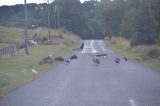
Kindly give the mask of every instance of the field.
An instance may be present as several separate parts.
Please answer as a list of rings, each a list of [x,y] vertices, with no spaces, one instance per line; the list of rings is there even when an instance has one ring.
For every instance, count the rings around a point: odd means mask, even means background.
[[[151,68],[155,70],[160,71],[160,47],[157,43],[157,45],[152,45],[148,46],[146,45],[142,45],[134,47],[131,48],[129,44],[129,41],[125,39],[118,37],[112,37],[112,39],[110,40],[105,41],[107,42],[107,46],[108,46],[114,50],[115,51],[119,53],[123,56],[129,57],[128,58],[132,61],[137,62]]]
[[[38,64],[42,59],[49,55],[50,51],[54,52],[53,53],[53,56],[56,57],[61,56],[67,58],[69,55],[73,50],[76,44],[78,43],[79,39],[79,38],[71,33],[65,33],[58,31],[56,31],[56,35],[55,39],[57,39],[58,43],[53,45],[43,45],[33,46],[29,48],[30,55],[25,55],[24,50],[21,50],[14,56],[6,58],[0,60],[0,97],[3,96],[19,87],[36,79],[31,70],[33,67],[37,72],[38,70],[39,75],[38,76],[42,75],[50,69],[54,67],[59,63],[55,61],[54,62],[51,66],[50,64],[38,65]],[[1,43],[3,47],[9,45],[10,43],[14,42],[18,42],[18,43],[23,41],[23,37],[20,36],[23,35],[23,29],[14,28],[10,28],[0,27],[0,31],[1,31],[3,35],[2,36],[0,32],[0,39],[4,39],[2,41],[8,42],[8,44],[6,42],[7,45],[4,45]],[[34,36],[34,31],[36,31],[40,29],[36,29],[34,30],[30,30],[30,34],[31,32]],[[47,36],[47,31],[43,31],[43,36]],[[10,31],[14,31],[14,34],[10,32]],[[60,37],[58,36],[61,35]],[[4,36],[6,37],[1,37]]]
[[[17,43],[22,43],[24,40],[24,29],[12,27],[6,27],[0,26],[0,43],[10,43],[8,44]],[[70,41],[75,43],[76,40],[77,42],[77,39],[80,39],[72,33],[67,31],[55,30],[51,29],[51,36],[56,39],[57,38],[62,38],[67,40],[71,40]],[[33,39],[31,38],[36,34],[40,37],[48,37],[48,29],[46,28],[37,28],[35,29],[29,29],[28,32],[29,39]]]

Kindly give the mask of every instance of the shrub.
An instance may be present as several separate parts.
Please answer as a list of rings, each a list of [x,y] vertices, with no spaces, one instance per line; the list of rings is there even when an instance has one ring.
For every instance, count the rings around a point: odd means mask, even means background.
[[[155,48],[153,48],[147,52],[146,56],[153,58],[158,58],[160,55],[160,51],[157,49]]]
[[[111,41],[112,44],[115,44],[119,46],[120,48],[125,49],[129,49],[130,48],[130,44],[129,41],[123,38],[119,37],[112,37],[110,41]]]

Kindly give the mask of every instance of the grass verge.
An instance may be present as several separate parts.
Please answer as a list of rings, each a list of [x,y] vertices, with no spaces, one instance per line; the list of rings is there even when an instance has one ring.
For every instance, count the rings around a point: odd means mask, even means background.
[[[44,65],[38,65],[39,61],[48,55],[50,51],[52,51],[54,56],[60,56],[67,57],[72,51],[74,47],[74,45],[73,44],[69,44],[67,45],[42,45],[36,46],[29,48],[30,53],[31,54],[27,56],[25,55],[23,50],[21,51],[15,56],[9,58],[1,59],[0,62],[0,97],[1,97],[12,91],[21,86],[25,84],[34,80],[35,78],[32,73],[31,70],[32,66],[33,67],[38,71],[39,75],[41,75],[51,68],[56,66],[59,63],[55,61],[53,65],[46,64]]]
[[[156,45],[152,46],[154,45],[150,46],[145,46],[139,45],[141,46],[130,48],[132,47],[128,47],[128,43],[126,47],[125,46],[124,44],[122,47],[121,42],[117,42],[119,41],[123,41],[121,40],[115,40],[118,39],[123,39],[121,38],[114,38],[114,42],[111,41],[113,40],[107,40],[107,46],[111,48],[114,51],[122,55],[123,56],[129,57],[127,58],[133,61],[144,65],[153,69],[154,70],[160,71],[160,57],[157,56],[156,59],[154,56],[154,58],[148,55],[148,54],[152,54],[151,53],[154,54],[154,52],[152,53],[152,51],[156,51],[154,50],[159,51],[160,51],[160,47]],[[128,41],[124,40],[126,41],[124,42],[130,42]],[[139,61],[136,60],[138,59]]]

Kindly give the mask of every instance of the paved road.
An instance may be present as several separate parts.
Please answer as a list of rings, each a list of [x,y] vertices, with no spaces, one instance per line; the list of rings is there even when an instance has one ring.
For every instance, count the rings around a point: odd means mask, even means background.
[[[86,40],[84,48],[82,52],[74,52],[79,56],[78,60],[74,60],[69,64],[64,63],[58,66],[41,77],[31,83],[20,88],[6,96],[0,100],[0,106],[160,106],[160,73],[149,69],[141,65],[136,64],[129,61],[125,61],[121,58],[120,64],[116,64],[114,61],[115,58],[120,56],[109,49],[105,47],[103,41],[97,40],[98,41],[90,40]],[[97,64],[92,61],[94,53],[104,53],[104,52],[109,54],[106,58],[100,58],[100,64]]]

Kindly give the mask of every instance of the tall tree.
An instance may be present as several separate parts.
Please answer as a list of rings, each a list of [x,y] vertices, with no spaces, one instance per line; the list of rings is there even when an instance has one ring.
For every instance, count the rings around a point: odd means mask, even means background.
[[[145,44],[151,44],[155,43],[155,39],[157,32],[156,34],[157,24],[152,8],[151,10],[151,6],[150,2],[145,2],[145,0],[141,0],[139,8],[138,14],[136,18],[136,32],[132,39],[131,43],[132,45]]]
[[[134,36],[136,29],[136,19],[138,10],[135,8],[130,8],[125,14],[122,20],[122,22],[120,28],[120,34],[121,36],[129,39],[133,36]]]
[[[83,9],[81,4],[79,0],[57,0],[56,2],[58,3],[60,10],[60,20],[61,26],[62,26],[71,31],[81,36],[83,36],[83,28],[85,24],[85,21]],[[53,19],[52,17],[51,22],[54,23],[54,18]]]
[[[112,35],[119,35],[120,29],[121,21],[126,11],[126,4],[125,0],[114,0],[110,5],[106,7],[103,14],[104,14],[104,20],[107,26],[107,29],[105,30],[109,31]]]

